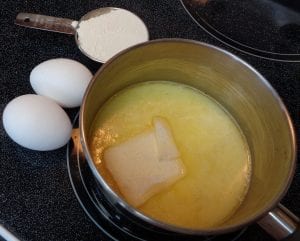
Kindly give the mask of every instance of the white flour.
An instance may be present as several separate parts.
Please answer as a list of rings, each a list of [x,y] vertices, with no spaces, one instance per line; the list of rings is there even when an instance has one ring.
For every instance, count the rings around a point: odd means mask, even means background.
[[[147,28],[146,27],[142,20],[132,13],[123,9],[113,9],[112,11],[89,19],[84,21],[80,22],[78,29],[77,28],[78,39],[81,49],[90,56],[101,62],[105,62],[120,51],[139,43],[147,41],[149,37]]]

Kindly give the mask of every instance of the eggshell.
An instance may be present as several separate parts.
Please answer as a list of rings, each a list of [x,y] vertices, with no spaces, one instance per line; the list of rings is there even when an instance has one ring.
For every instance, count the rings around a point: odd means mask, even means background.
[[[56,149],[66,144],[70,138],[72,129],[72,125],[69,118],[65,112],[57,103],[46,97],[30,94],[26,95],[23,95],[16,98],[9,102],[5,108],[3,114],[3,125],[5,130],[12,140],[22,146],[33,150],[46,151]]]
[[[63,107],[71,108],[80,106],[86,89],[92,77],[91,72],[82,64],[76,61],[70,59],[60,58],[45,61],[35,67],[32,71],[30,75],[30,82],[32,87],[37,94],[51,98]]]

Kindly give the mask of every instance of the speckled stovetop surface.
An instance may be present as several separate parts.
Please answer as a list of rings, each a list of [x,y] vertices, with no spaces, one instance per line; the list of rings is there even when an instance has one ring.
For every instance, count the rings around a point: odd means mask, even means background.
[[[29,83],[29,75],[32,68],[41,62],[50,58],[65,57],[77,60],[86,65],[94,72],[98,69],[100,65],[84,57],[77,48],[73,37],[60,34],[23,28],[14,25],[14,19],[18,12],[32,12],[78,19],[87,12],[95,8],[106,6],[113,6],[126,8],[138,14],[145,22],[149,29],[151,39],[166,37],[176,37],[196,39],[222,47],[236,54],[247,61],[260,71],[271,83],[278,92],[289,110],[295,125],[297,135],[299,140],[300,116],[299,110],[300,102],[300,63],[283,63],[261,59],[240,53],[223,45],[203,31],[193,22],[185,12],[179,1],[171,0],[117,0],[108,1],[90,0],[42,0],[38,1],[24,0],[13,1],[3,0],[0,3],[0,56],[1,116],[5,105],[16,96],[33,92]],[[0,163],[0,223],[16,234],[23,240],[48,240],[103,240],[101,233],[89,219],[81,208],[72,190],[69,180],[66,163],[66,147],[50,152],[36,152],[24,149],[11,141],[5,133],[1,121],[0,134],[1,158]],[[287,195],[282,202],[295,213],[300,216],[300,171],[298,167],[296,176]],[[249,241],[251,240],[273,240],[256,225],[252,225],[239,240]],[[78,110],[67,111],[72,119]]]

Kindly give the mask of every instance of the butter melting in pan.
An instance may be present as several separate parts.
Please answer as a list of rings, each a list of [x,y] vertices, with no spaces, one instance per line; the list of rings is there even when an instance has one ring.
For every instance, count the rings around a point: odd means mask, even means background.
[[[90,140],[91,153],[94,161],[101,175],[113,190],[142,213],[163,222],[181,227],[194,228],[206,228],[219,226],[232,216],[242,203],[249,187],[251,171],[251,160],[246,139],[232,116],[216,101],[198,90],[185,85],[166,81],[151,81],[131,86],[117,93],[101,107],[91,127]],[[121,175],[126,175],[135,186],[135,200],[129,200],[124,191],[125,187],[121,187]],[[107,160],[110,149],[114,151],[113,155],[119,155],[123,162],[117,175],[112,173],[112,168]],[[156,168],[164,163],[172,162],[172,167],[162,174]],[[142,155],[141,160],[151,159],[151,169],[149,163],[136,165],[138,155]],[[179,170],[185,170],[180,177]],[[138,181],[138,175],[143,179]],[[132,175],[134,169],[137,174]],[[154,178],[157,173],[161,175]],[[121,154],[122,148],[125,153]]]
[[[118,186],[121,192],[129,203],[136,207],[142,204],[155,194],[160,192],[167,187],[168,187],[185,175],[185,169],[181,160],[179,152],[173,139],[171,131],[168,126],[167,121],[161,118],[155,118],[153,122],[154,128],[131,138],[123,143],[110,147],[104,151],[104,158],[107,169],[110,171]]]

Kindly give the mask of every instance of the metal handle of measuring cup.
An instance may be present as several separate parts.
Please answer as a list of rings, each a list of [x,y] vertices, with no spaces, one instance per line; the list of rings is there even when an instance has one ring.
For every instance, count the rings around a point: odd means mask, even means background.
[[[16,18],[15,23],[17,25],[23,26],[25,27],[38,29],[45,30],[53,32],[57,32],[62,33],[73,35],[76,33],[76,27],[78,23],[77,21],[65,18],[60,18],[49,16],[37,14],[25,13],[19,13]]]

